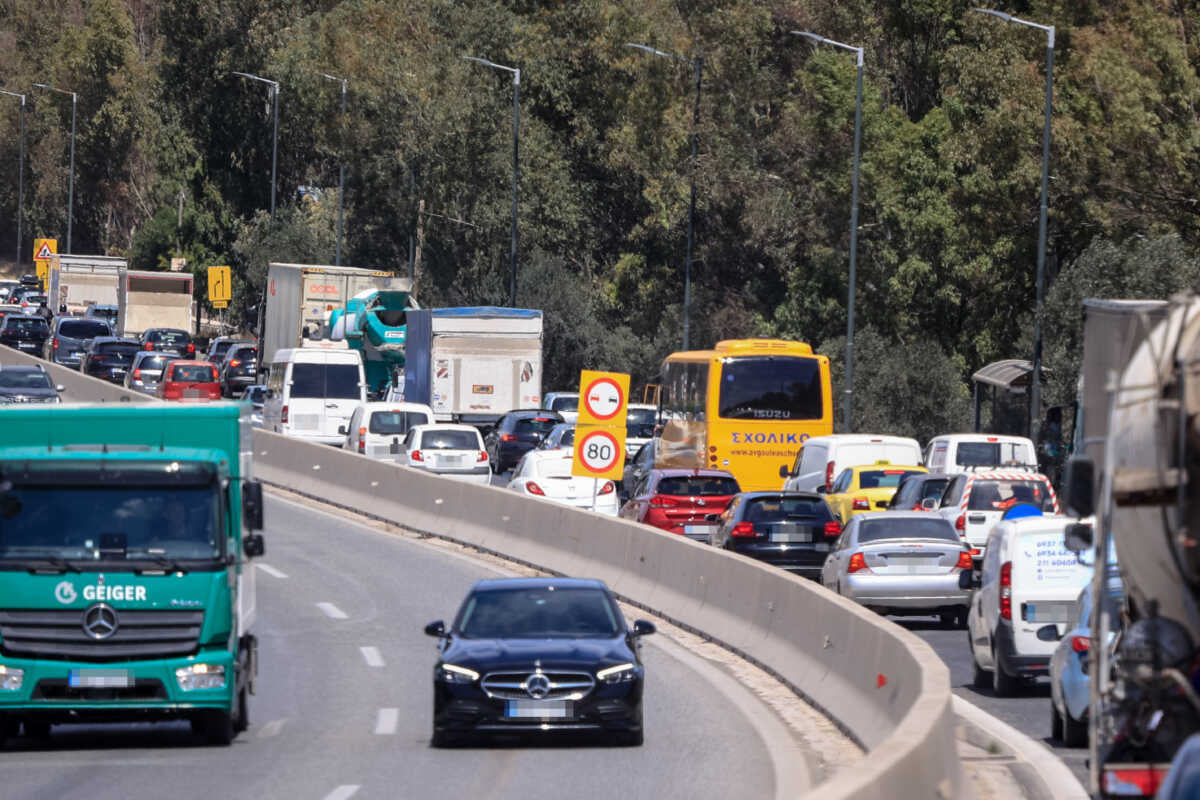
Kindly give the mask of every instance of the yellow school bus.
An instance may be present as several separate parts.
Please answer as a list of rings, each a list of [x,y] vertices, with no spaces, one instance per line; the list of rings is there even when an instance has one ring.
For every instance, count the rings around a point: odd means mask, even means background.
[[[833,433],[833,420],[829,358],[814,354],[810,344],[775,339],[721,340],[712,350],[675,352],[666,358],[661,368],[660,429],[655,464],[659,468],[720,469],[733,473],[743,491],[773,490],[781,488],[780,465],[790,468],[805,439]]]

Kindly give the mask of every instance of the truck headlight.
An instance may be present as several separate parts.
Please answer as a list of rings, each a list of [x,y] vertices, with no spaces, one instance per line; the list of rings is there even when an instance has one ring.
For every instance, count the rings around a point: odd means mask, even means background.
[[[478,672],[467,668],[452,664],[446,663],[441,663],[437,669],[437,676],[439,680],[448,683],[468,684],[478,680],[480,676]]]
[[[199,689],[223,689],[226,684],[225,667],[221,665],[198,663],[176,669],[175,673],[177,681],[181,690],[187,691]]]
[[[0,664],[0,690],[7,691],[16,691],[22,689],[24,673],[23,669],[4,666]]]
[[[599,670],[596,674],[598,680],[605,683],[615,683],[626,682],[634,680],[637,676],[635,664],[627,662]]]

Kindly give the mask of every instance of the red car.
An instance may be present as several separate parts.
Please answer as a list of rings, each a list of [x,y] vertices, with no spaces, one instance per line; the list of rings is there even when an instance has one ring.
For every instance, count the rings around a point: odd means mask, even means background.
[[[728,472],[716,470],[652,469],[631,490],[630,498],[621,509],[620,517],[637,521],[707,543],[717,527],[717,519],[740,489],[736,479]]]
[[[220,400],[221,396],[216,367],[211,362],[176,360],[166,364],[163,377],[158,386],[156,393],[159,398],[166,400]]]

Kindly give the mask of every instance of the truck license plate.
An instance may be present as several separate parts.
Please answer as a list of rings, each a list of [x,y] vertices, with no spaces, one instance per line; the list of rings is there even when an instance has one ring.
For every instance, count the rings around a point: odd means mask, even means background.
[[[68,685],[73,688],[128,688],[134,685],[134,679],[132,674],[129,670],[121,669],[71,669],[68,675]]]
[[[571,705],[570,701],[554,700],[510,700],[505,703],[505,717],[511,719],[565,719],[571,717]]]

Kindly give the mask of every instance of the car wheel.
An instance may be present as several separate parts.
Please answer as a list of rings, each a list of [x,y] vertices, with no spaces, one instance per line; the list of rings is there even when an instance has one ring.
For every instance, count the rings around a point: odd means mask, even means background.
[[[991,683],[991,677],[990,673],[979,665],[974,650],[974,644],[972,639],[970,630],[968,625],[967,635],[968,639],[968,647],[972,657],[973,673],[972,684],[975,689],[984,689],[990,687]]]
[[[993,659],[994,667],[992,671],[992,685],[993,693],[998,697],[1011,697],[1016,693],[1019,683],[1019,679],[1008,675],[1000,665],[993,648]]]
[[[431,745],[435,748],[446,748],[456,746],[461,740],[459,734],[449,732],[443,729],[434,728],[431,737]]]
[[[1062,740],[1067,747],[1084,747],[1088,745],[1088,724],[1084,721],[1077,721],[1072,718],[1069,711],[1061,716]]]
[[[50,737],[51,723],[40,720],[25,720],[23,724],[24,734],[27,738],[44,741]]]
[[[224,747],[231,744],[236,734],[235,729],[235,721],[232,714],[218,710],[210,710],[205,713],[202,724],[203,731],[207,742],[211,745]]]
[[[1054,703],[1052,698],[1050,706],[1051,708],[1051,738],[1055,740],[1061,740],[1063,737],[1063,719]]]
[[[613,734],[612,739],[613,744],[617,746],[628,747],[633,747],[642,746],[644,742],[644,730],[640,728],[636,730],[622,731]]]
[[[245,732],[249,726],[247,689],[244,687],[238,692],[237,701],[237,713],[234,725],[234,729],[235,733]]]

